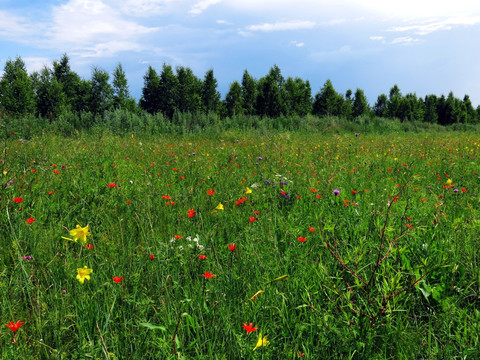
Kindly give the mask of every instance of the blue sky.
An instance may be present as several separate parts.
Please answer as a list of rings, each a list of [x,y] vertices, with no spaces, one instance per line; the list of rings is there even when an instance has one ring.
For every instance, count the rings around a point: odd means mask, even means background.
[[[404,94],[413,92],[422,97],[428,94],[447,95],[451,90],[458,99],[469,94],[475,107],[480,104],[480,0],[406,0],[400,1],[376,0],[81,0],[0,0],[0,72],[4,67],[5,61],[18,55],[25,61],[29,72],[38,70],[67,53],[73,70],[86,79],[90,78],[92,67],[97,66],[111,72],[120,61],[126,72],[131,93],[136,98],[140,97],[145,73],[150,64],[160,72],[163,63],[189,67],[202,79],[207,70],[213,69],[223,99],[232,81],[240,81],[245,68],[257,79],[267,74],[272,65],[278,65],[284,77],[300,77],[311,82],[313,95],[319,91],[327,79],[331,80],[336,90],[342,94],[348,89],[362,88],[372,106],[380,93],[387,93],[396,83]]]

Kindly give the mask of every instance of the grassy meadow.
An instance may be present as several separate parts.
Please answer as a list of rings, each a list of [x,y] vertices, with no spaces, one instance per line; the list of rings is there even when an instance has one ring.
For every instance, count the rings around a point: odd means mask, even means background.
[[[234,131],[218,135],[120,136],[81,133],[76,137],[39,136],[23,141],[20,134],[12,134],[2,143],[0,206],[0,316],[3,323],[0,333],[0,359],[476,359],[480,358],[480,197],[480,137],[476,133],[372,134],[307,134],[293,133],[251,134]]]

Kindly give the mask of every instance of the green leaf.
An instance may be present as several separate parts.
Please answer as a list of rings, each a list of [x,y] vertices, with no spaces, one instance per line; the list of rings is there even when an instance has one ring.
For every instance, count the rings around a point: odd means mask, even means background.
[[[166,328],[162,326],[156,325],[149,323],[142,323],[138,324],[149,329],[154,330],[161,330],[165,332],[167,332],[167,330]]]

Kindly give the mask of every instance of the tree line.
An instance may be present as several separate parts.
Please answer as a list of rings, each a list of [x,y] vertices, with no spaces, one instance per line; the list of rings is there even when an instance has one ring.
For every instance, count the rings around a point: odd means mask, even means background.
[[[272,118],[313,115],[320,117],[336,117],[352,120],[363,116],[378,117],[443,125],[461,124],[476,124],[480,122],[480,105],[475,109],[468,95],[461,100],[455,97],[452,92],[445,96],[427,95],[422,98],[413,93],[403,95],[397,85],[393,85],[388,94],[380,94],[373,106],[369,105],[363,89],[348,90],[343,94],[338,93],[329,79],[313,97],[309,81],[300,78],[284,77],[277,65],[272,66],[267,75],[255,80],[245,69],[241,81],[232,82],[224,99],[217,90],[217,82],[212,69],[208,70],[202,79],[197,77],[190,68],[182,66],[173,69],[171,65],[164,64],[159,72],[150,65],[145,73],[141,97],[138,102],[130,95],[128,81],[120,62],[111,75],[101,68],[93,67],[90,79],[83,79],[71,69],[68,56],[65,54],[50,67],[28,74],[23,60],[19,57],[6,61],[0,83],[0,116],[14,117],[37,116],[52,122],[66,113],[89,113],[100,117],[107,111],[119,109],[135,113],[161,114],[168,119],[172,119],[176,113],[201,114],[215,114],[223,119],[238,116],[255,116]]]

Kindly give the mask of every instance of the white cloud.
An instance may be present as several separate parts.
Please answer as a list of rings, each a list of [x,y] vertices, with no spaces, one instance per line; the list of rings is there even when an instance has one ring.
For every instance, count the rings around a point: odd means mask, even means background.
[[[290,43],[295,46],[298,47],[303,47],[305,44],[303,42],[291,41]]]
[[[41,32],[40,26],[36,26],[28,19],[24,17],[17,16],[9,12],[0,10],[0,36],[5,40],[9,40],[18,41],[23,43],[26,42],[31,35]]]
[[[392,40],[391,44],[410,45],[419,44],[424,42],[424,40],[416,38],[413,38],[409,36],[404,36],[406,37],[399,37]]]
[[[216,20],[216,23],[223,25],[232,25],[234,24],[230,22],[225,20]]]
[[[480,16],[461,16],[457,17],[448,18],[442,21],[430,20],[422,23],[404,26],[398,26],[389,28],[387,31],[394,32],[412,32],[418,35],[426,35],[436,31],[447,30],[451,30],[455,26],[471,26],[480,23]]]
[[[121,14],[113,8],[101,1],[95,0],[70,0],[69,3],[53,8],[53,23],[50,30],[47,34],[50,39],[51,46],[60,47],[65,47],[77,51],[85,48],[88,52],[87,56],[93,56],[92,54],[104,55],[108,54],[113,55],[115,51],[128,50],[124,44],[129,44],[130,50],[137,51],[139,47],[136,42],[143,36],[158,31],[159,28],[147,27],[128,20],[124,19]]]
[[[126,14],[133,16],[144,17],[148,17],[167,13],[175,10],[175,6],[180,2],[177,0],[125,0],[120,7],[121,11]]]
[[[370,36],[370,38],[368,39],[376,41],[384,40],[384,37],[382,36]]]
[[[266,23],[257,25],[253,25],[247,26],[247,30],[252,31],[263,31],[265,32],[274,31],[295,30],[310,29],[316,26],[315,22],[309,21],[300,21],[296,21],[282,22],[272,23]]]
[[[189,12],[194,15],[196,15],[200,14],[204,11],[209,7],[218,3],[222,1],[223,0],[202,0],[193,5],[190,11]]]
[[[23,57],[22,59],[25,63],[27,70],[28,73],[31,73],[35,71],[39,71],[43,69],[46,65],[46,67],[50,67],[52,62],[51,59],[44,57]]]

